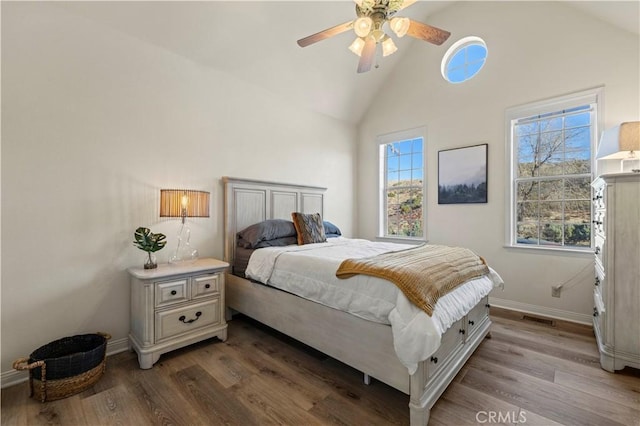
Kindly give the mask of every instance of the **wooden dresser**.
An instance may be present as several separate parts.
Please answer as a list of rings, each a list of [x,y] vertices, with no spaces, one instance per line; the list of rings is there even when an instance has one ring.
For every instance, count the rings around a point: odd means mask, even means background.
[[[640,369],[640,174],[604,174],[591,183],[594,190],[593,202],[595,245],[595,275],[593,325],[600,353],[601,368],[612,372],[628,366]]]

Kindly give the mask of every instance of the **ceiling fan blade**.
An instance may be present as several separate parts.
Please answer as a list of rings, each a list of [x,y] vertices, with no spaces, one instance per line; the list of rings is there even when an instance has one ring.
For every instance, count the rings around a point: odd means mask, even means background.
[[[360,60],[359,60],[357,72],[360,73],[368,72],[371,68],[373,61],[375,57],[376,45],[376,40],[372,37],[367,37],[365,44],[361,53]]]
[[[342,33],[349,30],[353,28],[353,21],[349,21],[349,22],[338,25],[298,40],[297,43],[300,47],[305,47],[312,44],[326,39]]]
[[[408,30],[407,35],[438,45],[440,45],[449,38],[450,32],[425,24],[411,20],[410,21],[410,25]]]

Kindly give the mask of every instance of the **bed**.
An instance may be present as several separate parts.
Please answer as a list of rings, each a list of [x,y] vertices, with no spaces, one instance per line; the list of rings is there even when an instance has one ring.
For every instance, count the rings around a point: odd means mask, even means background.
[[[226,277],[226,304],[229,313],[240,312],[320,351],[364,373],[366,382],[372,377],[393,387],[409,396],[410,422],[412,426],[427,425],[431,408],[490,330],[488,295],[484,295],[479,301],[465,310],[464,314],[452,323],[440,337],[436,351],[409,369],[405,360],[401,361],[394,346],[394,334],[390,325],[377,322],[300,297],[292,293],[239,276],[229,272]],[[262,221],[273,219],[291,219],[291,212],[314,213],[324,214],[324,195],[327,188],[223,177],[224,190],[225,260],[231,264],[242,254],[237,241],[238,232]]]

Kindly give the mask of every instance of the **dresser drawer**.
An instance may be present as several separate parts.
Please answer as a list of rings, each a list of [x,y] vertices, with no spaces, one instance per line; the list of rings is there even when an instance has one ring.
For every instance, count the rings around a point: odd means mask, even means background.
[[[207,326],[214,325],[221,322],[220,308],[220,298],[215,299],[170,310],[156,312],[155,317],[155,335],[156,343],[180,334],[184,334],[201,328]]]
[[[594,211],[594,218],[592,222],[593,224],[594,235],[598,235],[604,238],[605,234],[606,224],[606,213],[604,210]]]
[[[220,274],[211,274],[193,277],[191,281],[191,293],[192,299],[207,297],[219,294],[220,290]]]
[[[455,323],[442,335],[440,347],[438,349],[431,357],[428,366],[427,378],[429,380],[437,374],[450,360],[453,353],[462,346],[464,338],[464,334],[460,331],[465,329],[464,328],[463,318]]]
[[[155,283],[155,306],[158,307],[174,304],[189,300],[189,295],[188,278],[183,279]]]
[[[481,324],[485,317],[487,317],[489,312],[488,303],[488,296],[485,296],[467,315],[467,326],[466,339],[470,339],[469,338]]]
[[[595,289],[593,296],[594,300],[593,317],[594,332],[603,340],[601,341],[606,341],[603,334],[604,330],[603,331],[602,325],[604,322],[606,313],[603,300],[602,301],[601,295],[598,289]]]
[[[605,270],[607,266],[606,264],[605,266],[604,258],[605,260],[606,241],[605,239],[598,235],[596,235],[595,240],[595,244],[594,253],[597,261],[599,261],[600,265],[602,265]]]
[[[598,186],[594,188],[593,203],[595,209],[601,209],[605,208],[606,204],[605,202],[606,190],[605,192],[606,185],[603,184]]]

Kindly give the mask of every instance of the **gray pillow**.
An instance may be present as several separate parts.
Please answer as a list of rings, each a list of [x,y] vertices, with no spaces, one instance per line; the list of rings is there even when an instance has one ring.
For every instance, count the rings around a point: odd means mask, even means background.
[[[269,240],[262,241],[256,244],[254,248],[273,247],[279,247],[291,245],[297,245],[297,239],[296,235],[291,237],[286,237]]]
[[[257,248],[256,246],[261,242],[274,240],[287,237],[296,237],[296,230],[292,221],[281,219],[270,219],[252,225],[237,233],[237,239],[239,247],[250,248]]]

